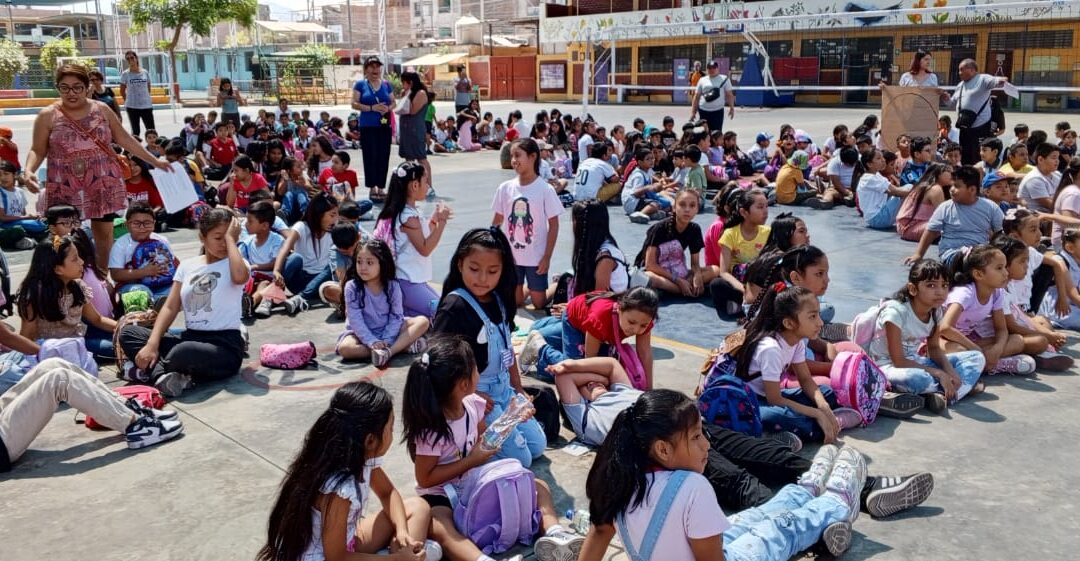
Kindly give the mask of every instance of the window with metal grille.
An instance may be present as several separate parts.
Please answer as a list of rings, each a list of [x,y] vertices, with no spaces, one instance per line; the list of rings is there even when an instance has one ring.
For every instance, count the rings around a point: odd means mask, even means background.
[[[615,72],[626,73],[631,72],[632,62],[632,48],[628,47],[617,47],[615,50]]]
[[[951,50],[957,49],[968,50],[976,49],[977,35],[973,34],[930,34],[928,35],[922,35],[906,36],[902,38],[902,45],[901,49],[906,52],[913,52],[919,50],[928,51]]]
[[[1071,48],[1073,44],[1073,30],[1050,30],[1048,31],[1024,32],[991,32],[989,38],[989,49],[993,50],[1002,49],[1045,48],[1052,48],[1056,49]]]
[[[728,58],[731,72],[742,72],[747,57],[753,52],[749,44],[741,42],[714,43],[713,48],[713,58]],[[793,41],[766,41],[762,43],[771,57],[792,57]]]
[[[671,72],[674,59],[683,58],[688,59],[692,62],[705,59],[706,47],[703,43],[692,45],[654,46],[639,48],[638,72]]]
[[[888,68],[892,62],[893,39],[889,37],[869,37],[852,39],[841,38],[833,39],[808,39],[802,41],[801,56],[808,57],[816,56],[819,60],[819,67],[823,70],[833,70],[850,69],[859,70]]]
[[[205,54],[196,54],[196,71],[201,73],[206,71],[205,58]]]

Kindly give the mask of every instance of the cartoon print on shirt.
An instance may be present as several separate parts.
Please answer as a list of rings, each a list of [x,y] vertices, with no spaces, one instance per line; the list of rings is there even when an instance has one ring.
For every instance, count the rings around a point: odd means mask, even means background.
[[[519,197],[512,202],[511,212],[508,218],[509,226],[509,240],[513,248],[518,249],[523,249],[532,243],[534,231],[533,220],[528,199],[524,197]],[[524,231],[520,234],[516,233],[519,228]],[[517,235],[523,235],[525,240],[521,240]]]
[[[222,276],[219,272],[207,272],[193,276],[190,284],[192,288],[187,304],[185,306],[185,313],[195,314],[200,311],[212,312],[211,301],[212,294],[218,283],[218,279]]]

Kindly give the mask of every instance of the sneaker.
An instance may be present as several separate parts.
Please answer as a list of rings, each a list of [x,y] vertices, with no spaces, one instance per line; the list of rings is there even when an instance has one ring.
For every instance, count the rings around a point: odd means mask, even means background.
[[[875,478],[865,502],[867,511],[873,518],[883,518],[914,507],[924,502],[932,493],[934,486],[934,479],[932,474],[924,472],[901,477],[891,476],[881,476]]]
[[[834,203],[825,201],[816,197],[811,198],[803,202],[803,205],[809,208],[817,210],[830,210],[834,207]]]
[[[847,197],[843,199],[843,204],[848,207],[851,208],[855,208],[856,206],[856,201],[853,195],[852,197]]]
[[[1066,371],[1074,365],[1074,360],[1067,355],[1051,351],[1046,351],[1034,356],[1034,360],[1037,368],[1041,370],[1045,370],[1055,372],[1059,372]]]
[[[825,484],[824,495],[831,495],[838,499],[848,506],[850,511],[848,521],[853,522],[857,519],[860,509],[860,498],[867,474],[867,467],[865,459],[861,453],[852,446],[846,446],[839,451],[833,464],[831,472]]]
[[[326,291],[339,283],[332,281],[328,281],[321,284],[318,291],[319,297],[321,301],[325,304],[329,306],[335,306],[336,304],[327,297]]]
[[[391,357],[390,350],[387,348],[381,348],[379,349],[372,349],[372,364],[377,368],[381,369],[385,368]]]
[[[935,392],[930,394],[926,394],[924,397],[925,408],[929,411],[936,414],[942,414],[948,407],[948,402],[944,394],[939,392]]]
[[[834,557],[838,557],[845,553],[850,546],[851,540],[851,523],[847,521],[841,521],[829,525],[824,531],[822,535],[821,540],[829,554]]]
[[[426,337],[422,336],[411,343],[407,349],[407,352],[411,354],[419,354],[424,352],[428,347],[428,342]]]
[[[253,312],[256,317],[267,318],[271,316],[272,312],[272,302],[268,299],[263,299],[259,304],[254,310]]]
[[[309,309],[309,305],[303,297],[299,295],[294,295],[285,301],[284,303],[287,312],[290,316],[294,316],[298,313]]]
[[[444,554],[441,545],[436,541],[428,539],[424,542],[425,557],[425,561],[441,561]]]
[[[766,437],[775,441],[793,453],[798,453],[803,448],[803,444],[797,435],[789,431],[780,431],[782,432],[771,433]]]
[[[534,549],[535,558],[539,561],[572,561],[578,559],[579,553],[586,538],[569,532],[557,532],[552,535],[547,535],[540,538],[535,542]]]
[[[649,220],[649,216],[639,211],[633,213],[629,215],[630,222],[637,224],[648,224]]]
[[[823,326],[819,334],[819,337],[824,340],[830,342],[841,342],[850,340],[849,325],[845,323],[828,323]]]
[[[17,250],[27,250],[34,249],[37,245],[33,240],[24,237],[18,240],[14,243],[14,248]]]
[[[863,424],[863,418],[861,413],[855,409],[844,407],[840,407],[832,411],[838,423],[841,431],[862,426]]]
[[[883,396],[880,405],[879,414],[884,416],[902,419],[910,418],[925,406],[925,401],[923,397],[915,394],[907,393],[887,392]]]
[[[136,366],[134,362],[130,360],[125,360],[121,366],[118,373],[118,378],[130,382],[145,383],[149,381],[149,378],[146,372],[142,369]]]
[[[177,372],[167,372],[159,378],[153,385],[166,397],[174,398],[182,395],[183,391],[192,385],[190,376]]]
[[[1034,373],[1036,367],[1036,363],[1035,359],[1027,355],[1021,354],[1008,357],[1000,358],[995,368],[990,374],[1004,374],[1027,375]]]
[[[810,468],[799,477],[798,485],[802,486],[812,493],[815,497],[820,496],[825,489],[825,485],[840,450],[836,445],[828,444],[819,448],[812,461]]]
[[[665,219],[670,215],[665,211],[657,211],[650,216],[651,221],[660,221]]]
[[[986,388],[985,382],[981,380],[975,384],[965,397],[971,397],[976,396],[985,392]]]
[[[178,418],[178,413],[173,410],[160,410],[144,405],[135,398],[131,397],[124,403],[127,407],[140,416],[150,417],[159,420],[172,420]]]
[[[243,294],[242,299],[242,319],[248,319],[253,317],[254,313],[254,304],[252,296],[248,294]]]
[[[139,418],[125,430],[125,435],[129,449],[138,449],[150,446],[179,436],[183,431],[183,424],[177,420],[160,420],[144,416]]]
[[[531,331],[528,336],[518,359],[519,368],[524,372],[529,373],[535,372],[537,363],[539,359],[539,352],[547,342],[539,331]]]

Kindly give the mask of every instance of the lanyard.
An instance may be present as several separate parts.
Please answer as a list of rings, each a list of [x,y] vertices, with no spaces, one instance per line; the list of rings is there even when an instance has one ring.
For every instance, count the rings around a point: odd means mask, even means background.
[[[465,438],[462,446],[461,455],[461,459],[467,457],[468,451],[468,439],[470,427],[470,419],[467,407],[466,406],[465,415]]]

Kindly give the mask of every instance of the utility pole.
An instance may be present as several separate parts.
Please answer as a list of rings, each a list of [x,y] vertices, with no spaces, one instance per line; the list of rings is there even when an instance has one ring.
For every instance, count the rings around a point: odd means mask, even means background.
[[[352,7],[351,0],[346,0],[347,18],[347,32],[346,36],[347,48],[349,49],[350,59],[350,64],[354,64],[355,60],[353,49],[354,45],[352,31]]]

